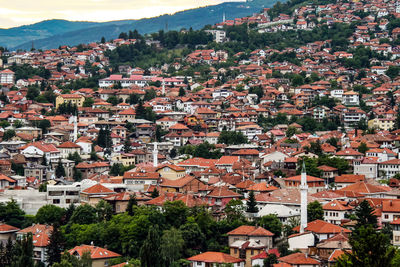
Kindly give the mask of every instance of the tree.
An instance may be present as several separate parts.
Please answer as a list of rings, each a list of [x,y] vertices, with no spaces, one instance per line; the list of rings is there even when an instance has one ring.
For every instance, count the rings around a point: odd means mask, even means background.
[[[274,264],[278,263],[278,262],[276,254],[272,253],[270,253],[266,259],[265,258],[263,262],[264,266],[262,267],[273,267]]]
[[[97,222],[96,209],[91,206],[87,204],[84,205],[78,206],[73,212],[71,216],[70,221],[71,223],[82,224],[91,224]]]
[[[282,224],[278,217],[274,214],[270,214],[260,218],[259,223],[259,225],[273,233],[275,237],[280,237],[282,232]]]
[[[157,188],[154,188],[151,194],[151,198],[155,198],[159,196],[159,190],[158,192]]]
[[[50,266],[61,261],[61,253],[64,251],[65,243],[63,235],[60,229],[59,230],[59,226],[56,222],[56,224],[53,224],[53,229],[51,232],[49,239],[49,243],[46,249],[47,251],[47,261],[49,265]]]
[[[6,141],[10,139],[16,135],[16,132],[14,130],[10,129],[11,130],[6,130],[3,135],[3,140]]]
[[[109,148],[111,145],[112,144],[110,131],[108,129],[100,128],[97,140],[97,143],[100,147],[105,148]]]
[[[369,149],[366,143],[365,142],[361,142],[361,143],[358,147],[358,151],[363,154],[365,154]]]
[[[75,166],[76,165],[81,162],[82,162],[82,158],[80,157],[79,153],[75,151],[73,154],[69,154],[68,157],[68,159],[73,161],[75,162]]]
[[[13,199],[11,199],[11,200],[5,203],[0,203],[0,221],[4,222],[5,223],[22,229],[25,225],[26,223],[25,216],[25,212],[18,206],[17,202]]]
[[[137,105],[135,110],[136,116],[136,118],[140,119],[144,119],[146,111],[146,110],[143,105],[143,101],[139,100],[138,105]]]
[[[131,143],[129,137],[127,137],[124,142],[124,146],[123,149],[125,153],[129,153],[132,149],[131,147]]]
[[[237,199],[231,199],[226,205],[224,210],[227,217],[227,221],[231,222],[236,221],[243,221],[245,220],[244,213],[246,208],[241,200]]]
[[[192,255],[193,255],[193,250],[199,251],[203,249],[205,246],[206,235],[204,234],[198,224],[193,217],[189,217],[186,223],[179,228],[185,243],[184,244],[184,248],[186,248],[184,255],[186,257]]]
[[[37,223],[42,224],[46,224],[50,225],[60,223],[65,214],[65,209],[62,208],[54,205],[48,204],[43,206],[38,210],[38,211],[35,217]]]
[[[40,89],[36,86],[29,86],[28,89],[27,93],[26,98],[30,100],[33,100],[40,95]]]
[[[228,145],[235,145],[248,143],[247,137],[243,135],[243,133],[242,132],[230,131],[222,131],[219,136],[218,139],[218,143],[220,143]]]
[[[152,88],[148,90],[146,90],[144,98],[144,101],[148,101],[153,99],[157,97],[156,91]]]
[[[92,261],[90,253],[90,251],[87,251],[83,252],[82,256],[78,258],[74,255],[72,255],[66,251],[62,253],[61,260],[59,263],[54,263],[52,267],[92,267]]]
[[[289,127],[288,128],[286,132],[286,136],[289,138],[296,134],[297,132],[297,131],[296,127],[291,126]]]
[[[107,100],[107,102],[112,104],[112,106],[116,106],[119,102],[118,98],[115,96],[110,96]]]
[[[55,173],[56,177],[58,178],[65,177],[66,175],[65,169],[60,159],[59,161],[56,168]]]
[[[357,221],[356,228],[360,227],[364,225],[370,225],[374,228],[377,228],[377,216],[373,213],[375,212],[374,208],[372,208],[367,200],[364,200],[356,207],[355,212],[355,216],[357,217]]]
[[[398,66],[388,66],[390,67],[386,70],[385,74],[388,76],[393,80],[399,75],[400,69]]]
[[[177,228],[181,225],[186,221],[189,210],[188,208],[183,201],[168,201],[164,203],[163,208],[163,212],[166,222],[167,223],[172,226]]]
[[[28,234],[21,238],[17,240],[14,246],[14,257],[12,266],[19,267],[26,266],[26,267],[30,266],[34,266],[33,255],[33,242],[32,233],[28,233]]]
[[[111,205],[107,202],[103,200],[100,200],[96,205],[95,207],[97,215],[99,222],[102,222],[107,221],[111,219],[113,213],[113,209]]]
[[[181,96],[185,96],[186,92],[184,88],[182,87],[181,86],[179,90],[179,94],[180,98]]]
[[[351,252],[345,251],[345,254],[338,258],[337,265],[338,267],[357,266],[369,267],[382,266],[398,266],[393,263],[394,258],[397,250],[390,244],[390,240],[388,236],[382,233],[376,231],[372,225],[368,224],[369,225],[362,225],[350,235],[349,242],[352,248]]]
[[[94,103],[94,99],[92,97],[89,97],[85,98],[85,99],[83,103],[83,107],[92,107]]]
[[[132,194],[129,199],[127,207],[127,211],[130,216],[133,216],[134,214],[133,208],[138,205],[137,198],[136,200],[136,195],[134,194]]]
[[[170,156],[173,160],[177,155],[177,152],[175,148],[172,148],[170,152]]]
[[[247,208],[246,211],[250,213],[257,213],[258,211],[257,203],[255,199],[255,196],[253,191],[250,191],[248,198],[247,204]]]
[[[180,231],[173,227],[169,230],[165,230],[161,239],[161,243],[160,252],[163,262],[166,266],[172,266],[172,263],[177,260],[181,258],[183,246],[184,244],[184,240]]]
[[[51,127],[51,124],[49,120],[45,119],[43,121],[42,119],[39,123],[38,127],[41,129],[42,129],[42,134],[43,134],[47,133],[47,129]]]
[[[161,239],[159,233],[159,229],[157,225],[152,225],[149,229],[147,237],[142,246],[140,249],[140,257],[141,263],[143,267],[158,267],[162,266],[160,261],[161,257],[160,252],[160,245]]]
[[[309,203],[307,206],[307,220],[310,222],[316,220],[324,220],[324,212],[321,203],[317,201],[316,201]]]

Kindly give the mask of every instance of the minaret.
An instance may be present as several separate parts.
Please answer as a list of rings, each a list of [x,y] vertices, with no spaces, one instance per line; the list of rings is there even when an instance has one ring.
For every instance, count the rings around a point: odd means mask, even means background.
[[[158,155],[157,142],[154,142],[153,157],[153,166],[156,167],[158,166]]]
[[[226,20],[225,12],[223,12],[223,22],[227,21]]]
[[[163,77],[162,84],[162,95],[165,96],[165,81]]]
[[[303,160],[303,162],[301,174],[301,183],[300,187],[301,201],[301,212],[300,229],[300,233],[303,233],[305,229],[307,226],[307,195],[308,191],[307,178],[305,165]]]
[[[77,115],[75,114],[73,121],[74,119],[74,131],[73,138],[73,142],[77,142],[76,141],[78,138],[78,130],[77,119]]]

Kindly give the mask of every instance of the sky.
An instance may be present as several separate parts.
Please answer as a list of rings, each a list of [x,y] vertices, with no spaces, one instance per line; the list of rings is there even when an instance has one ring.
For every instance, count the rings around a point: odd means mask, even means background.
[[[197,7],[227,2],[223,0],[33,0],[0,0],[0,28],[6,28],[35,23],[43,20],[52,19],[64,19],[76,21],[105,21],[129,19],[135,19],[151,17]]]

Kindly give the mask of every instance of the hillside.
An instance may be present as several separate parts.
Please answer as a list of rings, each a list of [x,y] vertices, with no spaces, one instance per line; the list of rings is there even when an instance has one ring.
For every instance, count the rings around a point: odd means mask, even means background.
[[[62,20],[51,20],[45,21],[35,24],[13,28],[6,30],[0,30],[0,46],[11,47],[15,49],[30,49],[33,41],[35,48],[47,49],[57,47],[64,44],[69,45],[73,45],[97,41],[103,36],[107,39],[116,38],[120,32],[136,29],[142,34],[154,32],[165,28],[167,23],[169,30],[177,30],[191,27],[195,29],[199,29],[208,24],[214,24],[221,21],[224,11],[226,15],[226,19],[232,19],[247,16],[259,11],[263,8],[272,6],[277,0],[254,0],[247,3],[233,2],[182,11],[171,15],[164,15],[156,17],[137,20],[114,21],[102,23],[90,22],[74,22]]]

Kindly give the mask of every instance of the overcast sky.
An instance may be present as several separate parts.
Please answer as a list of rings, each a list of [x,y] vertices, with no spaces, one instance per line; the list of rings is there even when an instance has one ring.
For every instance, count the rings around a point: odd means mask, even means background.
[[[6,28],[33,23],[48,19],[63,19],[85,21],[104,21],[128,19],[135,19],[147,17],[151,17],[167,13],[173,13],[180,10],[224,2],[223,0],[0,0],[1,5],[0,10],[0,28]]]

